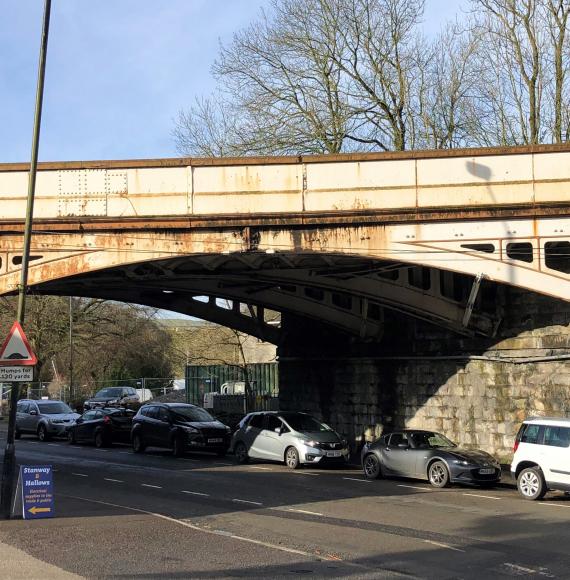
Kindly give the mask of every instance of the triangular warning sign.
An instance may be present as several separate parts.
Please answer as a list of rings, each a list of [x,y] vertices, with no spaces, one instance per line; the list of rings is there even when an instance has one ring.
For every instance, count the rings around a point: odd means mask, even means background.
[[[10,331],[0,350],[0,366],[34,366],[37,362],[37,358],[31,348],[21,325],[15,321]]]

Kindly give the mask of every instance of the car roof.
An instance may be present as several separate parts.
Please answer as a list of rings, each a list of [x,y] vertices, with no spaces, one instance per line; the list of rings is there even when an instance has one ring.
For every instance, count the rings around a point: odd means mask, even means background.
[[[66,404],[65,402],[61,400],[51,399],[41,399],[37,400],[29,399],[23,399],[17,402],[32,402],[37,404],[58,403],[62,403]]]
[[[186,403],[176,403],[158,402],[149,401],[149,402],[144,404],[143,407],[146,406],[161,406],[169,408],[174,408],[187,407],[196,408],[197,406],[192,404]]]
[[[535,424],[553,426],[570,426],[570,418],[554,417],[530,417],[524,420],[523,424]]]

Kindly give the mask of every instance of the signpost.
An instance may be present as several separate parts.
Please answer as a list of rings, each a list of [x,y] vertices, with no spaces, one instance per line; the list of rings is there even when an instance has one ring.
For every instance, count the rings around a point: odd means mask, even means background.
[[[21,488],[22,510],[23,519],[36,519],[50,517],[54,517],[54,503],[52,470],[51,466],[22,466],[20,468],[19,480]]]

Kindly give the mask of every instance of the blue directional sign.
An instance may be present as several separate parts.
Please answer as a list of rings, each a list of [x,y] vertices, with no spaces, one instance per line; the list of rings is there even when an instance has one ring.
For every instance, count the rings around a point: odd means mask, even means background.
[[[20,476],[22,495],[23,519],[34,519],[50,517],[54,517],[54,502],[52,468],[51,466],[25,466],[23,464],[20,468]]]

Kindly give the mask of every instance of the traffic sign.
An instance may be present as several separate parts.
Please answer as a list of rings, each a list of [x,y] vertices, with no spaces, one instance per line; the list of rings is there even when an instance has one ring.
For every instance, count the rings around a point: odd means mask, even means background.
[[[13,325],[9,333],[0,350],[0,366],[34,366],[37,362],[37,358],[33,352],[22,328],[20,324],[16,321]]]
[[[0,366],[0,382],[33,382],[33,377],[34,369],[30,366]]]
[[[20,476],[22,500],[22,511],[24,519],[34,519],[50,517],[54,517],[54,502],[52,472],[52,466],[26,466],[22,465],[20,468]]]

